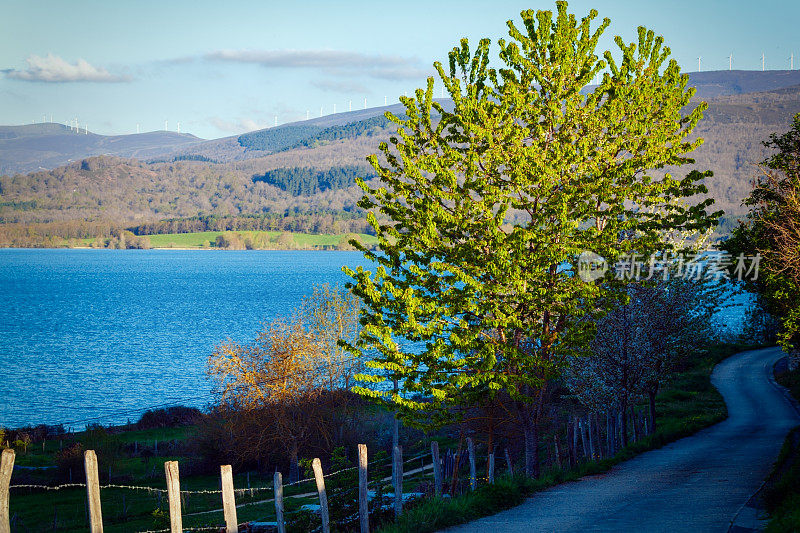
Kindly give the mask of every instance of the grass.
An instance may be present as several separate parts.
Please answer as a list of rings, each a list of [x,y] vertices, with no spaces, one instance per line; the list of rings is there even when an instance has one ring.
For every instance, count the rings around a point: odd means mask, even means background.
[[[291,238],[291,243],[287,245],[277,243],[283,232],[271,231],[239,231],[234,233],[240,235],[243,240],[247,238],[254,242],[269,243],[260,249],[285,249],[286,247],[304,249],[333,248],[338,247],[341,243],[346,241],[348,235],[294,233],[286,232]],[[148,235],[152,248],[211,248],[217,237],[228,232],[213,232],[208,231],[192,233]],[[367,245],[372,245],[377,243],[376,237],[365,234],[357,234],[358,238]]]
[[[764,492],[764,500],[770,515],[770,520],[765,531],[769,533],[791,533],[800,531],[800,428],[795,428],[786,438],[779,456]],[[786,371],[779,373],[776,377],[778,382],[789,390],[793,397],[800,402],[800,368],[792,372]]]
[[[713,347],[703,355],[693,360],[690,365],[664,388],[657,398],[658,425],[655,433],[629,445],[613,457],[605,460],[586,462],[571,470],[552,470],[536,480],[521,476],[499,478],[494,485],[482,485],[476,491],[449,498],[442,498],[427,500],[408,510],[396,523],[385,526],[378,531],[382,533],[428,533],[490,515],[518,505],[534,492],[587,475],[605,472],[617,464],[643,452],[663,446],[723,420],[727,417],[727,410],[723,398],[710,382],[710,375],[715,365],[733,354],[756,347],[749,345],[724,344]]]

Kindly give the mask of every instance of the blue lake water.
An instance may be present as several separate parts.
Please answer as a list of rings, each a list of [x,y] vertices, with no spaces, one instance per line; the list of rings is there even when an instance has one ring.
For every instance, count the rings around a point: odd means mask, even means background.
[[[147,406],[179,404],[202,406],[212,399],[212,385],[205,373],[206,360],[217,344],[229,338],[242,342],[250,341],[263,322],[290,313],[311,290],[314,284],[347,282],[348,277],[340,271],[343,265],[355,266],[367,263],[359,252],[252,251],[234,252],[166,250],[145,251],[0,249],[0,426],[12,427],[43,423],[61,423],[78,428],[90,422],[121,423],[136,419]]]
[[[368,264],[359,252],[250,251],[236,252],[164,250],[145,251],[0,249],[0,426],[15,427],[31,424],[50,423],[80,428],[91,422],[120,423],[137,419],[146,408],[179,404],[202,407],[212,399],[212,384],[205,374],[206,360],[217,344],[229,338],[243,343],[252,339],[263,322],[292,311],[316,284],[347,282],[340,267]],[[735,332],[740,328],[742,308],[750,299],[740,296],[732,300],[740,305],[720,312],[719,330]]]

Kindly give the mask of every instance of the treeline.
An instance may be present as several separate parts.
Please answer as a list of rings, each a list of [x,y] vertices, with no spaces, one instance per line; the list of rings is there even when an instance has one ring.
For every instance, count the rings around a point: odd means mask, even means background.
[[[360,121],[326,128],[313,135],[298,141],[294,145],[286,147],[285,149],[290,149],[302,147],[312,147],[323,142],[354,138],[364,135],[371,135],[375,133],[391,123],[385,116],[376,116]]]
[[[310,195],[329,190],[338,190],[353,186],[357,177],[363,178],[368,180],[376,177],[375,172],[364,167],[355,165],[347,165],[345,166],[333,167],[323,170],[306,167],[279,168],[269,171],[262,175],[253,177],[253,182],[264,182],[278,187],[293,196]]]
[[[25,224],[0,224],[0,247],[17,247],[21,248],[40,247],[65,247],[90,246],[116,248],[149,248],[148,235],[210,231],[228,232],[245,231],[273,231],[320,234],[350,234],[359,233],[374,234],[372,227],[367,223],[363,213],[342,211],[318,212],[296,212],[235,216],[202,216],[156,221],[133,226],[105,221],[72,221]]]
[[[306,125],[294,125],[267,129],[244,134],[239,136],[237,140],[240,145],[248,150],[258,150],[268,152],[273,152],[287,149],[302,140],[311,137],[322,129],[318,126]]]
[[[304,147],[313,147],[321,143],[345,139],[350,139],[365,135],[371,135],[390,124],[389,120],[383,116],[376,116],[367,119],[346,124],[322,128],[318,126],[306,125],[297,125],[267,129],[240,135],[237,140],[240,145],[249,150],[257,150],[269,152],[275,152]]]
[[[327,234],[359,233],[374,234],[374,230],[366,221],[364,214],[360,212],[292,212],[237,216],[218,216],[214,215],[157,221],[127,228],[136,235],[150,235],[212,231],[282,231],[302,233]]]
[[[212,158],[199,154],[183,154],[167,159],[152,159],[147,162],[151,164],[156,163],[170,163],[182,161],[188,161],[205,162],[210,163],[219,164],[220,162]]]

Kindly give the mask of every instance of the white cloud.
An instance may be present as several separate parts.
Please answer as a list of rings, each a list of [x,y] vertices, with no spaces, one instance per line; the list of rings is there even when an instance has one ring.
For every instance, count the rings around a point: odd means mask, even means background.
[[[384,55],[374,55],[354,52],[331,50],[218,50],[204,55],[204,59],[211,61],[254,64],[269,68],[289,68],[293,69],[308,68],[323,69],[331,75],[344,76],[363,75],[374,78],[396,80],[424,78],[428,71],[419,68],[419,59]]]
[[[397,66],[409,64],[412,60],[396,56],[370,55],[361,53],[331,50],[219,50],[205,55],[205,59],[231,62],[248,63],[253,63],[269,67],[297,68],[320,67],[368,67],[366,68]]]
[[[6,77],[26,81],[58,83],[63,82],[121,82],[130,81],[131,77],[112,74],[106,70],[92,65],[83,59],[79,59],[73,65],[55,54],[48,54],[44,57],[32,55],[26,59],[27,69],[23,70],[9,69],[5,70]]]

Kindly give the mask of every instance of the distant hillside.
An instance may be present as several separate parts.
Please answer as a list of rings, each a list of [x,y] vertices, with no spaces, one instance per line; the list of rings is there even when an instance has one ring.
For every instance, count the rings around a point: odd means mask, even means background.
[[[165,162],[149,163],[130,158],[94,157],[49,170],[20,175],[0,177],[0,223],[24,223],[89,219],[125,222],[148,222],[169,218],[217,215],[239,215],[327,210],[356,212],[355,204],[362,192],[351,182],[356,172],[370,173],[364,157],[377,151],[378,140],[388,137],[392,127],[379,115],[385,108],[332,115],[239,136],[211,141],[194,140],[186,146],[164,148],[158,157]],[[707,99],[710,107],[694,133],[706,141],[693,155],[697,168],[716,173],[706,181],[711,195],[730,217],[746,212],[739,203],[749,192],[751,179],[759,173],[757,166],[768,154],[762,143],[771,133],[786,131],[794,114],[800,112],[800,84],[762,92],[736,93],[750,88],[788,83],[800,77],[800,72],[739,72],[695,73],[701,92],[730,92]],[[62,142],[76,142],[84,134],[58,132]],[[250,147],[241,146],[239,138],[246,138]],[[45,139],[53,132],[37,130]],[[390,106],[394,113],[402,112],[401,106]],[[26,142],[36,144],[29,131]],[[262,141],[261,150],[251,148]],[[688,168],[677,171],[684,175]]]
[[[733,70],[731,71],[713,71],[689,73],[690,79],[690,85],[697,89],[696,97],[706,99],[729,95],[736,95],[748,93],[773,91],[794,86],[800,85],[800,70],[785,70],[751,71]]]
[[[28,126],[0,126],[0,175],[54,168],[72,161],[103,154],[147,160],[171,160],[188,156],[201,157],[220,162],[238,161],[263,157],[276,152],[302,146],[317,145],[317,140],[330,141],[344,141],[358,137],[353,131],[376,120],[380,121],[387,110],[397,113],[405,111],[399,104],[333,114],[215,140],[203,140],[191,135],[162,131],[133,135],[105,136],[93,134],[78,134],[61,124],[36,124]],[[735,70],[689,73],[690,83],[697,88],[696,99],[716,99],[724,96],[774,91],[800,85],[800,70],[743,71]],[[436,99],[448,109],[452,104],[449,99]],[[337,133],[352,130],[342,136]]]
[[[192,135],[164,131],[160,131],[131,135],[105,136],[83,131],[76,132],[64,125],[53,122],[19,126],[0,126],[0,174],[24,173],[44,169],[50,169],[77,160],[96,155],[110,155],[145,159],[151,156],[202,142],[204,140]]]

